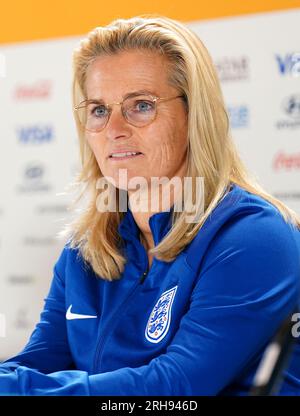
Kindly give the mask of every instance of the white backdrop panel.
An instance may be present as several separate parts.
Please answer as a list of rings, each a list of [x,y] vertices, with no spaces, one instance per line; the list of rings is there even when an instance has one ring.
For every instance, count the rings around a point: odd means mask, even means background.
[[[56,235],[70,216],[66,208],[72,196],[62,194],[78,169],[79,163],[76,134],[71,111],[71,61],[72,51],[80,37],[41,42],[37,42],[0,47],[1,60],[6,62],[6,71],[0,71],[0,114],[2,150],[0,156],[1,197],[0,204],[0,313],[5,314],[6,324],[6,336],[0,338],[0,360],[16,353],[23,347],[38,319],[52,276],[54,264],[64,244]],[[226,103],[230,116],[233,136],[245,162],[269,192],[279,197],[300,214],[300,148],[299,144],[300,120],[300,55],[296,55],[300,50],[300,11],[273,13],[193,23],[189,25],[203,40],[211,54],[218,69]]]

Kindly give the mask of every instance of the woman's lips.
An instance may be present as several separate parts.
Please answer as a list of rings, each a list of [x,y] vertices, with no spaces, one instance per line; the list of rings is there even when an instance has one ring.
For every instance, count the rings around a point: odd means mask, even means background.
[[[126,152],[118,152],[120,153],[115,153],[109,156],[109,159],[112,161],[116,161],[127,160],[139,157],[144,155],[140,152],[133,152],[137,154],[129,154],[125,155]]]

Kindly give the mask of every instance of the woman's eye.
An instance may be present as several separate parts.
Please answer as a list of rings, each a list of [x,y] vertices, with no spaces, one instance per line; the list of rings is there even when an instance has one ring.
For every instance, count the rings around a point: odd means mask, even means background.
[[[154,104],[153,102],[145,101],[137,101],[135,105],[135,109],[140,112],[145,112],[153,110],[154,106]]]
[[[91,115],[97,117],[102,117],[106,116],[107,112],[107,110],[105,106],[95,106],[95,107],[91,109]]]

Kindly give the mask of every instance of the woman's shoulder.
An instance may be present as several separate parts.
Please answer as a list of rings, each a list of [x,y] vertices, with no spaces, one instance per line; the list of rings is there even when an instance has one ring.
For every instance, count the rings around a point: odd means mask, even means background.
[[[84,260],[80,248],[73,245],[71,240],[68,240],[63,247],[60,252],[56,262],[54,268],[57,274],[63,277],[63,276],[68,275],[79,272],[83,271],[87,272],[90,267]]]
[[[294,232],[300,232],[291,222],[285,220],[282,214],[276,206],[261,196],[250,192],[237,185],[234,185],[232,191],[228,193],[216,208],[212,215],[214,218],[214,222],[219,217],[221,227],[227,229],[231,232],[237,227],[241,231],[247,231],[248,234],[254,234],[260,230],[264,233],[268,231],[276,233],[279,232],[283,235],[289,236]]]
[[[237,185],[233,185],[232,190],[228,192],[213,211],[204,224],[191,244],[189,255],[188,263],[193,263],[193,257],[198,255],[201,251],[203,256],[208,250],[215,255],[221,251],[231,248],[248,250],[249,253],[264,251],[266,255],[270,254],[275,255],[280,252],[282,256],[285,252],[288,256],[295,256],[300,259],[300,230],[296,228],[293,224],[286,222],[281,213],[273,204],[262,197],[254,194]]]
[[[196,273],[201,291],[208,288],[221,296],[230,299],[233,294],[238,301],[247,299],[251,302],[266,299],[281,298],[281,294],[285,293],[286,298],[296,303],[300,292],[300,231],[286,221],[276,207],[261,197],[252,194],[240,188],[235,188],[234,192],[227,195],[212,214],[210,220],[199,232],[195,239],[193,250],[189,252],[186,261]]]

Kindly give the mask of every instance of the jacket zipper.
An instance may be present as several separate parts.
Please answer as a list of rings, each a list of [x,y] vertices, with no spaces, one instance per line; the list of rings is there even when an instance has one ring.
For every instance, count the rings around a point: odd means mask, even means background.
[[[93,374],[95,374],[98,366],[98,373],[100,370],[101,365],[97,365],[99,360],[99,358],[102,352],[104,344],[107,338],[107,334],[108,330],[113,331],[117,323],[118,319],[115,318],[117,315],[120,316],[119,312],[121,308],[122,308],[127,304],[130,299],[135,293],[139,286],[143,284],[147,276],[149,271],[149,266],[147,262],[147,270],[143,272],[143,273],[139,278],[133,289],[121,304],[118,309],[109,320],[106,325],[106,326],[102,332],[101,338],[98,342],[98,344],[96,350],[93,369]],[[113,326],[110,322],[114,322]]]

